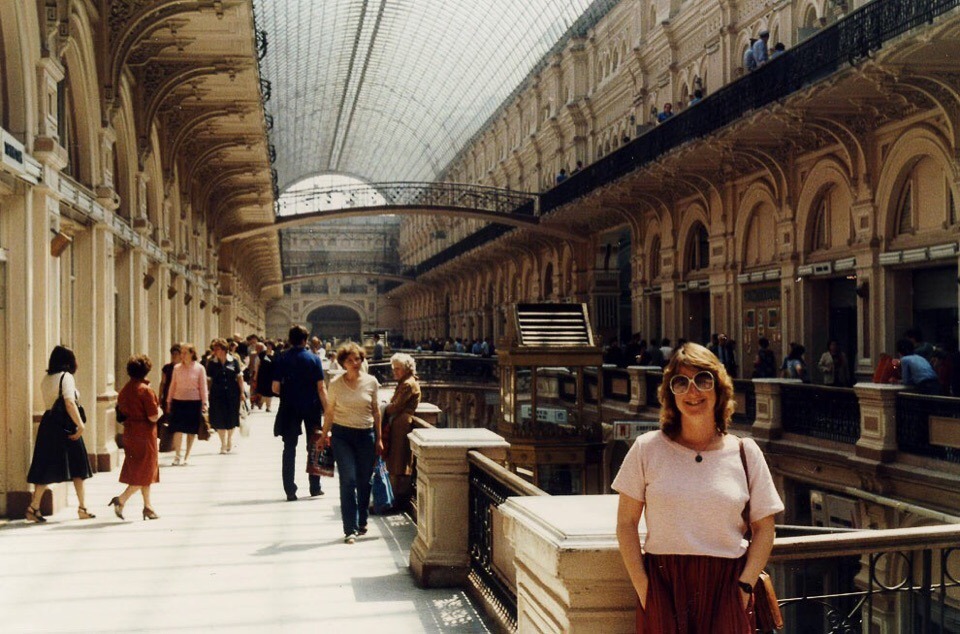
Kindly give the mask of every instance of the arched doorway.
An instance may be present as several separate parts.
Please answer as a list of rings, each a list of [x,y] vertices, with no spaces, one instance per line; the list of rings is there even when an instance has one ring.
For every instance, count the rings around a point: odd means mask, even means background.
[[[310,325],[311,336],[319,336],[326,340],[332,338],[339,340],[348,338],[357,341],[361,341],[361,332],[362,326],[361,317],[354,309],[344,306],[325,306],[313,310],[309,314],[307,320]]]

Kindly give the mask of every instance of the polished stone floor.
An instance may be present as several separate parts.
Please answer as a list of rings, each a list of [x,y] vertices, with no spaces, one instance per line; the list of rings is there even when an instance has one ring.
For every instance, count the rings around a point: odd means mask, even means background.
[[[122,490],[116,472],[99,474],[87,482],[88,507],[99,516],[95,520],[77,521],[75,496],[70,492],[71,506],[54,515],[43,526],[11,521],[0,527],[0,632],[218,632],[489,632],[488,626],[462,590],[418,590],[408,569],[408,554],[416,529],[404,515],[372,517],[370,533],[351,546],[342,542],[336,480],[324,480],[326,496],[308,498],[305,473],[299,472],[301,499],[287,503],[279,479],[281,442],[272,436],[272,415],[257,413],[250,416],[252,432],[230,455],[219,455],[219,440],[198,443],[188,466],[170,467],[171,454],[161,455],[161,482],[154,486],[153,504],[161,519],[142,522],[140,496],[130,498],[125,511],[127,521],[119,521],[105,504]],[[303,446],[299,464],[306,462]]]

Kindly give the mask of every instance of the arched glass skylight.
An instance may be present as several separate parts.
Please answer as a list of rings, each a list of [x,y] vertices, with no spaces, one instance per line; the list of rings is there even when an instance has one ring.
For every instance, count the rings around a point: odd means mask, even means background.
[[[272,97],[267,107],[275,122],[271,138],[277,150],[276,166],[281,190],[310,174],[333,172],[354,174],[370,182],[433,180],[523,81],[568,34],[583,32],[619,0],[273,0],[255,0],[258,27],[267,31],[269,47],[262,64],[264,78],[270,81]]]

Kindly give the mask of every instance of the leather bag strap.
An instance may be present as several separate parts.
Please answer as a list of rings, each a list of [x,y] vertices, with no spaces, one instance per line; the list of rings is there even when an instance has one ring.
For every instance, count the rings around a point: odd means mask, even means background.
[[[748,489],[748,499],[743,510],[742,515],[746,529],[744,535],[748,542],[752,539],[752,531],[750,521],[750,510],[749,487],[749,474],[743,441],[742,439],[738,439],[739,445],[739,454],[746,478]]]

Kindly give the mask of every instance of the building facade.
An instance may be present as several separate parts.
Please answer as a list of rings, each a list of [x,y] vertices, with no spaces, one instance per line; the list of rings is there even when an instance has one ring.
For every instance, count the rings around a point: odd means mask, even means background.
[[[760,337],[768,338],[780,361],[793,341],[805,344],[810,367],[836,338],[863,377],[871,374],[881,352],[893,353],[894,342],[909,328],[920,328],[929,341],[951,346],[957,337],[957,136],[956,68],[942,62],[958,28],[954,13],[910,29],[857,63],[808,77],[802,91],[784,88],[779,98],[692,140],[667,146],[652,160],[580,195],[566,195],[590,174],[573,174],[564,184],[553,186],[560,168],[570,174],[579,160],[587,171],[642,151],[650,114],[670,101],[680,113],[655,131],[665,133],[720,116],[733,97],[746,102],[767,88],[754,83],[758,77],[787,82],[800,67],[781,73],[777,64],[795,64],[834,32],[837,19],[867,3],[799,2],[778,3],[622,2],[543,66],[446,170],[450,178],[546,192],[541,196],[542,221],[580,228],[585,240],[567,241],[516,230],[423,274],[430,284],[396,288],[407,336],[502,336],[505,306],[522,301],[568,300],[590,302],[595,328],[605,341],[639,332],[645,337],[708,341],[712,333],[725,332],[736,341],[741,376],[749,377]],[[461,227],[453,220],[444,240],[431,239],[430,220],[410,219],[401,230],[401,258],[414,264],[451,247]],[[787,48],[786,60],[775,60],[755,76],[743,76],[742,59],[749,41],[765,29]],[[695,85],[705,92],[704,102],[688,105]]]
[[[30,499],[26,480],[36,423],[44,408],[38,387],[53,345],[72,346],[78,358],[77,384],[89,419],[85,438],[95,468],[108,471],[116,465],[114,405],[130,354],[148,353],[154,363],[154,381],[173,341],[192,341],[200,346],[219,334],[262,329],[266,321],[261,286],[280,277],[276,239],[254,241],[242,250],[219,247],[217,236],[237,224],[272,221],[271,181],[251,2],[144,2],[96,0],[14,0],[0,3],[0,123],[4,140],[0,177],[0,335],[5,343],[0,349],[0,515],[19,516]],[[56,489],[53,503],[64,500],[63,490]]]

